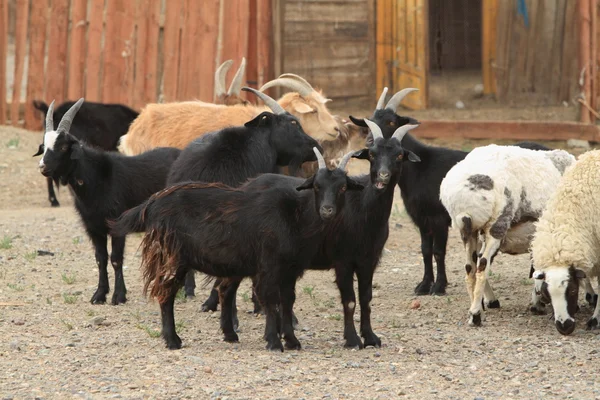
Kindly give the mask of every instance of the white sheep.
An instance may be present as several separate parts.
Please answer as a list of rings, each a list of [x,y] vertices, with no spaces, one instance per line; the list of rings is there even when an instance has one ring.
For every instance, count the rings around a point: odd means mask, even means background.
[[[532,150],[511,146],[490,145],[474,149],[449,171],[441,183],[440,192],[440,199],[451,217],[453,227],[459,228],[466,253],[466,283],[471,302],[469,313],[469,325],[474,326],[481,325],[482,301],[485,298],[489,308],[498,308],[499,304],[487,279],[490,269],[486,268],[499,250],[509,254],[520,254],[528,251],[534,229],[533,224],[541,215],[547,201],[555,190],[566,167],[574,162],[575,158],[564,150],[542,151]]]
[[[589,294],[589,278],[596,276],[600,282],[600,152],[596,150],[581,155],[575,165],[568,169],[556,191],[547,203],[547,207],[537,224],[531,250],[536,271],[534,276],[543,296],[552,303],[556,328],[562,334],[569,335],[575,328],[574,315],[577,309],[577,302],[580,282],[583,278]],[[597,327],[600,313],[600,302],[598,300],[592,317],[587,324],[588,330]]]

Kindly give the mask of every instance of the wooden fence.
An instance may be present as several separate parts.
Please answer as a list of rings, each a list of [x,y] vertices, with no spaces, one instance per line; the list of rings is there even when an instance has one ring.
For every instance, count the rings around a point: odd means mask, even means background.
[[[248,59],[246,78],[253,86],[261,84],[272,77],[273,64],[271,46],[272,27],[271,0],[0,0],[0,108],[0,124],[20,125],[20,105],[24,103],[24,127],[32,129],[40,128],[41,114],[30,105],[33,99],[60,102],[84,97],[88,101],[126,104],[138,110],[149,102],[199,99],[213,101],[213,79],[215,68],[227,59],[233,59],[235,63],[228,77],[229,82],[243,55]],[[12,96],[8,103],[5,95],[7,74],[14,74]],[[10,46],[14,46],[14,70],[7,70],[7,56]],[[20,89],[25,81],[26,88],[23,97]],[[6,23],[14,18],[14,26]]]

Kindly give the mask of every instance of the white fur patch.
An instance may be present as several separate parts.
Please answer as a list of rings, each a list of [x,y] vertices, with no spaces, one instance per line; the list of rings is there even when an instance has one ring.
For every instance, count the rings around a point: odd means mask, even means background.
[[[545,272],[545,280],[548,286],[548,291],[550,295],[554,312],[555,320],[564,323],[567,319],[574,320],[568,313],[567,305],[566,292],[570,277],[568,268],[564,267],[565,268],[553,268]]]
[[[44,165],[44,156],[46,153],[48,149],[50,149],[54,151],[54,147],[56,140],[58,136],[58,132],[54,131],[49,131],[51,132],[46,132],[44,136],[44,153],[41,158],[39,163],[39,167],[42,168]]]
[[[355,307],[355,303],[353,302],[349,302],[348,304],[348,308],[352,310],[354,310]]]

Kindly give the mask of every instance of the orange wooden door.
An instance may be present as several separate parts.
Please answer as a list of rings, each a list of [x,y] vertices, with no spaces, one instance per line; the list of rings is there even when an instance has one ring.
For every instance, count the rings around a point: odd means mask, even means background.
[[[405,98],[402,105],[410,109],[418,110],[426,108],[428,101],[428,81],[429,57],[428,34],[428,0],[378,0],[377,5],[377,97],[386,85],[392,93],[407,87],[419,88],[418,92],[413,93]]]
[[[494,66],[496,61],[496,50],[497,46],[496,42],[497,36],[497,13],[498,5],[497,0],[488,0],[482,3],[482,70],[484,90],[485,94],[496,94],[496,79]]]

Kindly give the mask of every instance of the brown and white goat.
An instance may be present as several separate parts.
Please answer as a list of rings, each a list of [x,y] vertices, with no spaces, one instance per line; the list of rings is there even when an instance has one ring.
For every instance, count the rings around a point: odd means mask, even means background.
[[[148,104],[132,124],[127,134],[121,138],[119,150],[126,155],[136,155],[156,147],[172,147],[183,148],[192,141],[203,134],[219,130],[229,126],[239,126],[251,120],[262,112],[270,110],[265,106],[259,106],[238,104],[230,106],[220,105],[198,101],[189,101],[163,104]],[[340,127],[325,105],[329,100],[302,79],[290,78],[290,74],[284,74],[279,78],[264,85],[262,89],[279,85],[299,91],[285,94],[277,102],[287,111],[298,118],[305,132],[320,143],[337,139]]]

